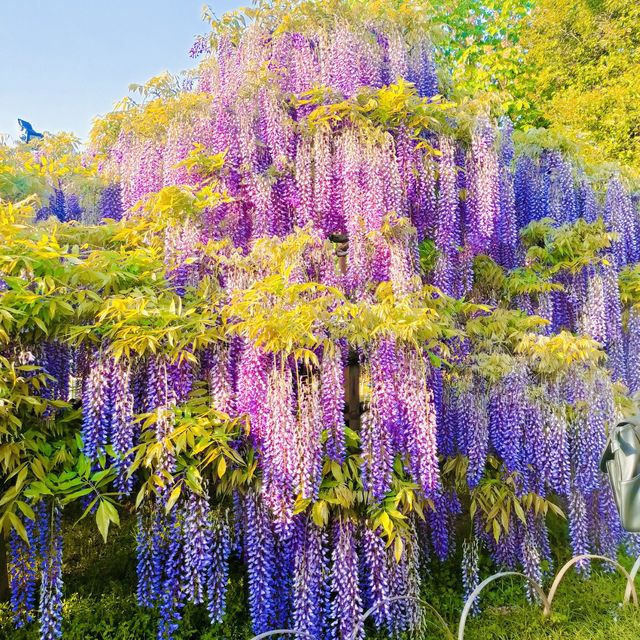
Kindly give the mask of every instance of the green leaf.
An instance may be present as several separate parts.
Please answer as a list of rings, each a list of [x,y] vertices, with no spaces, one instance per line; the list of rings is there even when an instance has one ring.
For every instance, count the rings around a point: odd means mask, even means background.
[[[108,537],[108,533],[111,520],[109,514],[108,508],[106,507],[106,503],[103,499],[99,504],[98,508],[96,512],[96,523],[105,543],[107,542]]]
[[[169,513],[179,498],[181,494],[181,490],[182,486],[181,484],[177,484],[172,491],[165,505],[165,509],[166,513]]]
[[[319,500],[313,504],[312,511],[312,518],[315,524],[320,527],[324,527],[328,522],[329,512],[327,502],[323,500]]]
[[[394,554],[395,560],[399,563],[401,559],[403,554],[404,546],[401,536],[395,536],[394,545]]]
[[[115,506],[112,502],[108,501],[104,501],[103,503],[108,514],[110,521],[116,525],[120,524],[119,514]]]
[[[500,541],[499,540],[501,534],[501,530],[499,522],[496,519],[492,520],[493,535],[496,542],[496,543]]]
[[[31,520],[35,522],[35,514],[31,506],[21,500],[16,501],[16,505],[20,510],[23,514],[25,516]]]
[[[10,511],[5,514],[13,528],[27,544],[29,544],[29,540],[27,532],[22,522],[18,516],[14,512]]]

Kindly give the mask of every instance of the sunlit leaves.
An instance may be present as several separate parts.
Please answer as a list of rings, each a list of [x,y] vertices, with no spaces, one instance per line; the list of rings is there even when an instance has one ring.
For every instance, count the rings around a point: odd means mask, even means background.
[[[386,131],[405,126],[409,132],[416,137],[428,130],[438,130],[444,125],[446,112],[454,105],[438,96],[429,99],[420,97],[412,84],[400,78],[395,83],[378,89],[366,88],[351,99],[341,100],[325,87],[318,87],[292,99],[292,106],[317,105],[307,118],[308,125],[313,129],[322,126],[333,126],[345,122],[354,124],[365,129]],[[422,146],[428,146],[426,141],[422,140]],[[434,149],[433,154],[439,153]]]
[[[90,135],[91,147],[99,154],[103,154],[114,145],[120,135],[130,133],[152,140],[163,140],[166,136],[170,122],[176,117],[188,119],[196,118],[205,113],[207,107],[211,102],[211,98],[208,94],[182,91],[176,94],[171,84],[174,79],[168,78],[165,87],[161,77],[155,87],[143,88],[142,93],[146,101],[137,104],[131,97],[122,101],[119,109],[95,120]],[[157,96],[163,93],[164,99]]]
[[[521,233],[522,240],[528,249],[527,256],[527,263],[540,272],[552,275],[560,271],[566,270],[574,273],[580,271],[583,267],[602,261],[604,252],[609,249],[616,235],[606,231],[604,223],[601,219],[590,224],[581,219],[570,225],[554,226],[552,220],[544,219],[532,223],[523,229]]]
[[[223,168],[226,154],[226,152],[210,155],[206,150],[204,146],[200,143],[194,143],[193,148],[184,160],[179,163],[178,166],[184,166],[189,172],[199,176],[206,182],[210,181],[215,178],[216,174]]]
[[[78,188],[96,183],[96,164],[82,157],[78,152],[79,140],[73,135],[66,133],[55,134],[47,134],[41,139],[32,140],[29,144],[19,144],[11,146],[0,143],[0,201],[5,200],[18,201],[36,194],[42,198],[49,193],[52,187],[56,187],[63,181]]]
[[[531,492],[519,496],[517,489],[517,478],[512,475],[505,477],[491,475],[481,480],[477,487],[471,491],[469,516],[472,520],[478,513],[481,517],[485,531],[493,536],[496,542],[500,541],[501,536],[508,534],[514,518],[518,520],[525,526],[527,525],[526,513],[532,512],[537,516],[545,516],[550,512],[560,517],[564,515],[561,509],[555,504],[546,498]]]
[[[164,506],[168,512],[186,488],[197,493],[203,492],[203,477],[213,479],[213,491],[230,497],[232,490],[245,486],[252,480],[255,469],[251,454],[244,456],[232,445],[243,431],[243,420],[234,420],[212,409],[205,389],[197,387],[187,402],[173,410],[173,428],[168,436],[160,441],[156,437],[154,426],[158,418],[157,412],[140,416],[142,427],[141,443],[134,448],[135,456],[128,473],[143,472],[143,481],[137,497],[138,504],[164,491],[168,487],[172,487]],[[161,468],[162,457],[168,453],[176,459],[176,470],[170,477]]]
[[[588,336],[577,336],[566,331],[550,336],[530,334],[522,339],[517,347],[517,351],[528,358],[534,367],[545,373],[555,373],[562,370],[566,370],[577,364],[595,365],[603,360],[605,356],[600,344]]]
[[[140,203],[138,207],[144,207],[145,211],[167,224],[180,222],[186,219],[199,219],[205,209],[214,208],[226,202],[230,202],[231,198],[227,194],[216,191],[211,185],[195,188],[182,185],[165,187],[156,193],[151,194],[145,203]]]
[[[539,125],[562,126],[570,138],[580,143],[586,140],[593,142],[589,155],[597,162],[616,160],[632,168],[637,175],[640,153],[637,136],[638,104],[634,81],[639,72],[639,62],[636,55],[640,24],[640,15],[637,4],[623,0],[608,0],[604,2],[592,2],[585,0],[558,3],[548,0],[538,0],[532,13],[531,20],[521,32],[521,45],[526,54],[528,65],[533,68],[535,81],[527,90],[527,97],[536,103],[538,108],[532,119]]]
[[[621,303],[626,306],[631,306],[640,304],[640,265],[631,265],[621,270],[619,274],[619,282]]]

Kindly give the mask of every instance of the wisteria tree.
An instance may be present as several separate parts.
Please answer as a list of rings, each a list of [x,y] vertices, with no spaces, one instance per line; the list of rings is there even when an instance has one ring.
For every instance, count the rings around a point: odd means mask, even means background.
[[[96,122],[89,152],[54,162],[44,142],[2,155],[2,172],[14,187],[0,208],[0,388],[8,400],[0,416],[0,459],[4,482],[0,520],[9,540],[12,604],[18,626],[38,617],[43,640],[62,636],[62,519],[72,509],[94,517],[105,539],[124,509],[136,510],[138,603],[159,613],[158,639],[174,638],[185,603],[206,606],[212,625],[224,620],[231,559],[241,564],[248,582],[248,607],[254,632],[293,627],[319,638],[353,639],[363,610],[375,605],[374,625],[396,636],[418,624],[419,609],[388,599],[429,593],[428,565],[461,554],[465,591],[478,584],[480,555],[539,580],[553,566],[547,519],[567,517],[570,552],[614,555],[624,538],[598,459],[611,424],[632,407],[637,388],[639,235],[637,201],[619,174],[595,174],[574,159],[557,139],[540,131],[519,133],[484,100],[456,102],[440,92],[429,18],[415,3],[306,2],[267,3],[214,21],[191,52],[201,60],[192,74],[177,82],[162,76],[140,89],[141,100]],[[22,200],[26,178],[37,182],[45,201]]]

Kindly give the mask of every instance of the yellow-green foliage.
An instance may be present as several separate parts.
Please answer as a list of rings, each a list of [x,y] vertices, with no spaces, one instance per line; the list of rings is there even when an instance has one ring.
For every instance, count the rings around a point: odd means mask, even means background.
[[[538,105],[539,123],[564,127],[575,141],[585,137],[595,143],[605,157],[633,165],[636,170],[640,169],[640,88],[637,81],[640,76],[640,4],[629,0],[536,0],[529,25],[521,31],[521,44],[526,53],[526,61],[533,69],[535,80],[528,92],[528,99]]]
[[[626,267],[620,271],[619,278],[620,298],[624,306],[629,307],[635,306],[640,304],[640,265],[633,265]]]
[[[509,304],[519,295],[538,295],[557,290],[563,290],[563,285],[556,281],[559,273],[577,274],[587,265],[607,263],[605,255],[617,234],[606,232],[602,219],[590,224],[581,219],[575,223],[555,227],[552,220],[546,218],[531,223],[520,232],[523,244],[527,249],[525,265],[506,272],[487,255],[478,255],[474,261],[474,283],[473,298],[494,300],[498,303]]]
[[[58,186],[61,181],[74,183],[80,190],[90,184],[99,184],[96,175],[96,163],[82,157],[79,151],[79,140],[71,134],[63,133],[55,135],[45,135],[43,139],[35,140],[29,143],[12,146],[0,144],[0,200],[18,201],[33,195],[43,196],[52,186]]]
[[[520,32],[524,29],[532,0],[436,0],[423,3],[431,8],[434,22],[438,25],[439,36],[436,40],[438,59],[448,73],[442,75],[449,90],[458,99],[465,97],[476,98],[482,94],[493,93],[495,101],[493,106],[516,117],[531,108],[530,100],[525,94],[527,83],[532,82],[525,63],[524,53],[519,42]]]
[[[555,227],[549,218],[533,222],[521,231],[521,235],[524,245],[528,248],[526,261],[542,274],[545,270],[549,276],[562,271],[578,272],[587,265],[604,261],[603,254],[610,247],[612,242],[617,236],[613,233],[607,232],[604,224],[601,219],[593,223],[589,223],[581,219],[572,224]]]
[[[90,135],[90,144],[92,149],[99,154],[107,151],[116,143],[121,133],[132,133],[141,138],[155,140],[160,142],[165,139],[169,125],[176,120],[185,120],[189,121],[205,113],[208,106],[211,102],[211,96],[205,93],[185,92],[180,92],[173,95],[154,97],[153,93],[148,95],[148,99],[138,104],[129,98],[122,101],[116,110],[100,118],[95,118]]]
[[[206,7],[203,13],[203,18],[208,21],[212,29],[211,41],[214,45],[220,36],[237,41],[250,23],[257,23],[277,36],[282,33],[290,31],[306,32],[310,25],[315,32],[324,25],[333,25],[338,22],[348,22],[353,29],[360,25],[363,29],[374,23],[384,23],[401,29],[406,37],[410,40],[413,33],[427,31],[436,33],[437,29],[434,19],[438,12],[436,5],[422,0],[396,0],[392,2],[385,0],[328,0],[321,2],[314,0],[259,0],[251,7],[246,7],[226,13],[219,17]]]

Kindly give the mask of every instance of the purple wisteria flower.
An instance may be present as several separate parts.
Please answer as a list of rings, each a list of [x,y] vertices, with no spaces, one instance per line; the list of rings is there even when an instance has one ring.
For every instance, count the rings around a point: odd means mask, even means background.
[[[469,540],[463,541],[462,579],[463,581],[463,596],[466,602],[480,583],[479,570],[479,546],[478,539],[474,537]],[[472,615],[478,615],[480,610],[477,598],[471,609]]]
[[[389,594],[389,587],[387,566],[388,556],[385,542],[379,532],[375,532],[364,526],[362,533],[362,540],[365,580],[365,591],[368,607],[375,607],[372,617],[377,628],[381,628],[389,623],[390,610],[388,602]]]
[[[274,560],[275,542],[270,517],[258,496],[250,493],[245,500],[246,516],[245,539],[244,545],[249,578],[249,603],[253,633],[259,634],[269,630],[275,611],[275,602],[278,596],[274,590]]]
[[[231,534],[227,513],[212,515],[208,524],[210,528],[209,543],[210,544],[208,570],[206,586],[207,592],[207,608],[211,622],[216,623],[222,622],[226,611],[226,600],[229,577],[229,561],[232,548]]]
[[[63,591],[62,566],[63,543],[61,527],[62,511],[60,507],[54,504],[52,507],[51,522],[46,550],[42,560],[42,574],[40,590],[40,640],[56,640],[62,637],[62,603]]]
[[[362,614],[362,601],[360,591],[358,575],[358,562],[355,524],[346,519],[335,523],[333,534],[332,573],[331,579],[333,595],[332,616],[337,640],[348,640],[354,638],[354,632],[359,628],[358,639],[364,638],[364,630],[360,622]]]

